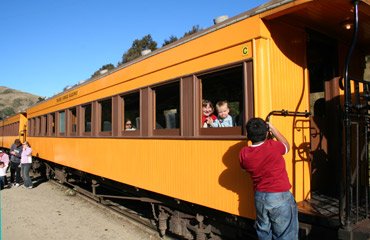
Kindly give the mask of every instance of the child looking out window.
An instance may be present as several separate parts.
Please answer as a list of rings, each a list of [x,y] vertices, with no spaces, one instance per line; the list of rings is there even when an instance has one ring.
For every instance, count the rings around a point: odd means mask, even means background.
[[[212,127],[213,122],[218,118],[213,114],[214,110],[214,108],[211,101],[207,100],[203,100],[202,105],[202,126],[203,128]]]
[[[232,127],[233,125],[232,117],[229,114],[230,110],[229,109],[228,103],[225,99],[225,101],[221,101],[217,102],[216,107],[216,109],[218,113],[218,118],[212,123],[212,127]]]

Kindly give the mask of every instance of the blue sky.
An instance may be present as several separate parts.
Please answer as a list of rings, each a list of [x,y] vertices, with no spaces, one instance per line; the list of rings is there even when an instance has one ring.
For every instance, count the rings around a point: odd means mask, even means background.
[[[4,86],[44,97],[50,97],[57,93],[62,91],[64,87],[75,84],[82,80],[86,80],[97,70],[104,65],[110,63],[116,66],[122,58],[123,53],[129,49],[135,39],[140,39],[149,33],[159,46],[172,35],[180,37],[195,25],[205,28],[213,25],[213,19],[218,16],[225,15],[232,17],[268,1],[269,0],[194,0],[180,1],[166,0],[152,1],[92,0],[87,1],[69,0],[58,1],[42,0],[1,0],[0,5],[0,28],[2,32],[0,40],[0,86]]]

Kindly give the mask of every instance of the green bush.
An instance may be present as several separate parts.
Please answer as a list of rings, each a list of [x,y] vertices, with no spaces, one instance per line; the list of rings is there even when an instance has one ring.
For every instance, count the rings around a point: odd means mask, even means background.
[[[7,89],[3,91],[2,94],[16,93],[15,92],[15,91],[11,89]]]

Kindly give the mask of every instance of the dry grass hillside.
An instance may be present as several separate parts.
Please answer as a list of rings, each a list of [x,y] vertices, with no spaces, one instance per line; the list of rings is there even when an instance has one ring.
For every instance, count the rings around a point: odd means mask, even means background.
[[[23,92],[5,87],[4,86],[0,86],[0,118],[13,115],[13,114],[18,113],[24,111],[30,106],[38,102],[40,97],[32,94]]]

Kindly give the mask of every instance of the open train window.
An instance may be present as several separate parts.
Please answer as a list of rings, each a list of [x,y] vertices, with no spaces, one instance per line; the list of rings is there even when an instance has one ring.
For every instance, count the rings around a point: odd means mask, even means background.
[[[153,120],[154,120],[153,127],[153,131],[154,135],[180,135],[180,99],[180,85],[179,81],[167,84],[152,88],[153,92],[154,113]]]
[[[58,112],[58,135],[60,136],[64,136],[66,131],[66,122],[65,111],[62,111]]]
[[[98,102],[99,108],[99,115],[100,125],[99,134],[105,136],[110,136],[112,133],[112,99],[107,99]]]
[[[90,137],[92,130],[92,104],[86,104],[88,105],[83,105],[81,109],[82,110],[81,113],[83,119],[82,120],[83,123],[82,126],[83,129],[82,130],[83,135],[89,135]]]
[[[74,136],[77,134],[77,111],[76,107],[75,107],[68,110],[68,131],[69,135]]]
[[[122,134],[125,135],[137,135],[139,134],[140,124],[140,93],[138,92],[134,92],[136,93],[133,93],[121,96],[122,102],[122,113],[123,111],[121,123]]]
[[[49,116],[49,123],[50,125],[48,126],[49,130],[48,132],[50,136],[55,136],[56,130],[55,131],[56,125],[56,120],[55,113],[50,113]]]
[[[200,81],[201,91],[199,102],[200,116],[199,123],[200,121],[200,135],[242,135],[242,129],[244,112],[244,76],[243,65],[232,67],[222,70],[213,72],[198,76]]]

